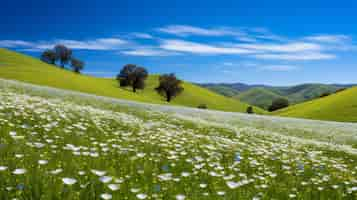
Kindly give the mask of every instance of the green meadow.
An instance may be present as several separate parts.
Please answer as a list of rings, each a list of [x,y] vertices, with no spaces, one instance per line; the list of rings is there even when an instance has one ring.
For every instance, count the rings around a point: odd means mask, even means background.
[[[53,65],[49,65],[39,60],[28,56],[4,49],[0,49],[0,78],[16,80],[41,85],[93,94],[103,96],[118,98],[143,102],[159,104],[167,104],[164,98],[157,94],[154,89],[158,84],[158,75],[150,75],[146,82],[146,86],[144,90],[140,90],[136,93],[133,93],[130,88],[120,88],[118,82],[113,78],[99,78],[91,76],[77,74],[67,70],[62,69]],[[213,92],[190,83],[183,82],[184,92],[167,105],[179,105],[192,107],[196,107],[201,104],[206,104],[209,109],[236,112],[245,112],[248,105],[237,100],[220,95]],[[261,108],[254,108],[255,112],[260,113],[264,112]],[[122,66],[118,66],[118,73],[119,71]]]

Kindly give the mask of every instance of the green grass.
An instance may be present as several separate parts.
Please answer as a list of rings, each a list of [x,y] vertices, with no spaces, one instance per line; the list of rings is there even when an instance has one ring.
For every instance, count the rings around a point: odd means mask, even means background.
[[[324,93],[332,93],[341,88],[348,88],[352,86],[351,84],[342,85],[310,83],[308,84],[302,84],[294,86],[280,86],[276,87],[272,86],[250,86],[250,88],[245,87],[237,88],[235,84],[208,84],[203,86],[211,90],[220,94],[238,99],[243,102],[266,109],[270,106],[273,100],[277,98],[283,98],[288,99],[291,105],[304,102],[318,97]]]
[[[325,126],[320,127],[320,123],[305,120],[281,119],[265,116],[207,111],[188,109],[189,113],[177,115],[160,110],[160,106],[137,107],[134,103],[126,106],[120,101],[113,101],[108,105],[109,99],[38,87],[17,82],[0,80],[0,199],[39,199],[43,200],[62,199],[109,199],[117,200],[128,199],[173,199],[216,200],[239,199],[283,200],[290,199],[325,199],[348,200],[357,198],[356,164],[357,160],[355,148],[356,141],[355,124],[347,124],[342,128],[333,123],[325,122]],[[343,141],[324,142],[327,136],[321,133],[332,131],[340,133],[343,138],[353,138],[347,142]],[[307,128],[312,135],[318,134],[310,139],[302,132]],[[273,129],[260,128],[262,124]],[[182,109],[175,107],[178,114]],[[347,133],[340,132],[347,127]]]
[[[116,79],[100,78],[84,75],[79,75],[67,70],[64,70],[54,66],[46,64],[39,60],[19,53],[0,48],[0,78],[17,80],[30,83],[77,91],[103,96],[159,104],[167,104],[164,99],[155,92],[154,89],[158,84],[158,75],[153,75],[149,76],[144,90],[134,93],[128,88],[119,88]],[[169,105],[179,105],[192,107],[196,107],[200,104],[206,104],[209,109],[237,112],[245,112],[248,105],[240,102],[234,99],[225,97],[195,85],[185,82],[183,85],[184,91],[181,95],[174,99],[172,101]],[[265,112],[261,109],[255,108],[255,112],[260,113]]]
[[[233,98],[236,98],[243,102],[246,102],[252,105],[253,105],[266,109],[270,106],[273,100],[279,98],[284,98],[284,97],[269,90],[264,88],[254,88],[247,91],[243,92]]]
[[[352,87],[354,88],[347,89],[341,92],[325,97],[303,103],[291,106],[284,109],[278,111],[273,114],[277,115],[282,116],[303,118],[325,120],[337,121],[348,122],[357,122],[357,87]]]

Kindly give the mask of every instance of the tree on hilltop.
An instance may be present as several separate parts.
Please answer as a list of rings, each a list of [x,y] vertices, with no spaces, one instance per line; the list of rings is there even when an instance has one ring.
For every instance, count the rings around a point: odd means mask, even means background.
[[[52,50],[45,50],[41,55],[41,59],[42,61],[47,63],[50,64],[55,64],[56,60],[56,53]]]
[[[68,64],[72,57],[72,50],[63,45],[59,44],[54,47],[54,51],[56,55],[56,60],[59,60],[62,68],[64,68],[65,64]]]
[[[74,72],[79,73],[80,73],[81,70],[83,70],[85,64],[83,64],[85,63],[75,58],[72,58],[71,61],[71,66]]]
[[[147,79],[148,75],[148,73],[146,69],[133,64],[128,64],[126,65],[125,65],[117,76],[117,80],[118,80],[121,87],[124,87],[131,86],[134,93],[135,93],[137,89],[144,89],[145,85],[145,80]]]
[[[182,81],[178,79],[177,78],[174,74],[164,74],[159,76],[159,86],[156,88],[155,89],[159,94],[165,97],[167,102],[170,102],[173,97],[175,97],[181,93],[184,89],[181,85],[182,83]]]

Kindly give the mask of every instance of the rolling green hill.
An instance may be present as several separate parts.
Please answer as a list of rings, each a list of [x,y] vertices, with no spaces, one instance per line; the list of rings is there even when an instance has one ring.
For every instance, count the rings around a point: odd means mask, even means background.
[[[291,106],[273,113],[274,115],[303,118],[325,120],[337,121],[348,122],[357,122],[357,87],[353,87],[329,96],[298,104]]]
[[[257,87],[258,88],[253,88],[247,91],[243,92],[233,98],[236,98],[244,102],[249,102],[249,104],[253,105],[266,109],[270,106],[273,100],[278,98],[282,98],[284,97],[271,91],[265,88]]]
[[[81,75],[44,63],[38,59],[8,50],[0,48],[0,78],[17,80],[30,83],[77,91],[103,96],[132,100],[151,103],[163,104],[167,104],[162,97],[157,94],[154,89],[158,84],[158,75],[151,75],[146,82],[147,85],[145,89],[134,93],[128,88],[119,88],[116,80],[107,78],[99,78],[85,75]],[[200,104],[206,104],[209,109],[213,109],[225,111],[241,112],[245,112],[248,105],[237,100],[220,95],[195,85],[185,82],[183,85],[184,91],[181,95],[174,99],[170,104],[187,106],[192,107],[196,107]],[[261,113],[265,111],[255,107],[256,112]]]
[[[295,104],[300,103],[311,100],[318,97],[324,93],[333,93],[339,89],[344,88],[348,88],[354,86],[353,84],[340,85],[334,84],[302,84],[294,86],[282,86],[280,87],[264,85],[250,85],[239,83],[234,83],[230,84],[226,83],[220,83],[216,84],[199,84],[202,86],[211,90],[219,94],[238,99],[243,102],[260,107],[266,109],[270,106],[273,100],[277,98],[284,98],[289,100],[290,104]]]
[[[297,86],[287,87],[254,87],[233,97],[249,104],[254,105],[266,109],[270,106],[273,100],[277,98],[284,98],[289,100],[290,104],[295,104],[311,100],[318,97],[324,93],[332,93],[343,87],[341,86],[330,85],[322,84],[302,84]]]

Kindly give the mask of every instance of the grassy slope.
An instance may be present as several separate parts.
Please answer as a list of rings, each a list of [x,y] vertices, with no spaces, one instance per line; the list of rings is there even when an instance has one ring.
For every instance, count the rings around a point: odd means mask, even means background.
[[[331,93],[335,92],[339,87],[331,85],[317,84],[303,84],[298,86],[288,87],[282,87],[260,88],[262,87],[257,88],[253,88],[243,92],[234,97],[244,102],[248,103],[265,109],[270,106],[272,101],[277,98],[285,98],[289,100],[290,104],[295,104],[307,101],[315,98],[326,92]]]
[[[234,97],[244,102],[246,102],[252,105],[254,105],[262,108],[267,109],[274,99],[283,97],[264,88],[254,88],[244,92]]]
[[[344,91],[325,97],[288,107],[288,108],[280,110],[274,113],[276,115],[292,117],[297,117],[313,119],[328,120],[336,121],[353,122],[357,122],[357,87],[353,87]]]
[[[214,85],[212,86],[205,86],[205,88],[206,88],[217,93],[228,97],[232,97],[238,94],[240,92],[232,88],[222,85]]]
[[[163,98],[158,95],[154,90],[157,85],[157,76],[150,76],[147,81],[147,86],[145,90],[134,93],[128,88],[119,88],[115,79],[98,78],[85,75],[81,75],[46,64],[38,60],[28,56],[4,49],[0,49],[0,78],[11,79],[18,80],[35,84],[42,85],[94,94],[104,96],[138,101],[152,103],[166,104]],[[185,91],[171,102],[171,104],[195,107],[202,103],[206,104],[209,109],[214,109],[228,111],[245,112],[247,105],[236,100],[222,96],[201,87],[188,83],[184,83]],[[264,112],[260,109],[256,108],[255,110],[259,112]]]

